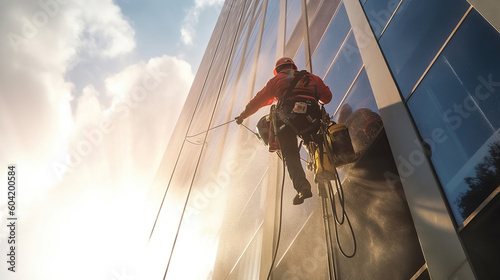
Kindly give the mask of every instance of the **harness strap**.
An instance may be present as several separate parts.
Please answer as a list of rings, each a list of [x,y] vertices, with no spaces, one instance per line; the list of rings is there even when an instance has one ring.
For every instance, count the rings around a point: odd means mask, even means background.
[[[298,91],[294,92],[294,90],[305,75],[310,74],[306,70],[302,70],[295,73],[294,78],[290,82],[290,84],[281,98],[279,99],[275,109],[274,110],[276,115],[283,123],[291,128],[296,134],[302,136],[311,133],[314,129],[313,125],[300,130],[290,121],[288,114],[283,111],[283,104],[288,98],[301,95],[311,96],[311,92],[305,91]],[[315,102],[319,101],[318,100],[317,88],[318,87],[314,86],[315,90],[311,99],[314,98]],[[306,117],[312,125],[316,121],[307,113]],[[293,72],[290,73],[293,74]]]
[[[279,108],[281,107],[281,103],[288,99],[304,75],[309,74],[306,70],[303,70],[296,72],[294,77],[291,81],[288,88],[287,88],[285,92],[278,101],[277,106]]]

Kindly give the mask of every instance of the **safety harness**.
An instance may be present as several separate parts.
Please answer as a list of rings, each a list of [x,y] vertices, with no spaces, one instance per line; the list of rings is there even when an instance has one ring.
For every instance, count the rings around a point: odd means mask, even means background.
[[[298,135],[303,136],[311,133],[315,131],[319,128],[319,108],[317,103],[319,99],[316,85],[313,93],[314,102],[311,100],[298,101],[300,100],[290,100],[290,98],[301,95],[311,96],[311,92],[298,91],[294,91],[297,87],[304,76],[310,74],[305,69],[294,73],[292,69],[292,75],[295,74],[284,94],[279,99],[275,108],[277,117],[284,123],[277,131],[281,131],[284,127],[284,125],[288,126]],[[296,114],[303,114],[308,121],[310,125],[304,125],[305,127],[298,128],[291,120],[296,117]],[[318,116],[312,115],[315,110]],[[291,109],[289,105],[293,106]]]

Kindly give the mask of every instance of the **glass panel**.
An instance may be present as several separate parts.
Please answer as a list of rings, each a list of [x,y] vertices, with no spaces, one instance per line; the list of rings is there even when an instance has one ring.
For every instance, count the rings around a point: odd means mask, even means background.
[[[275,16],[279,14],[279,4],[280,0],[268,0],[268,4],[266,12],[266,21],[265,19],[266,24],[265,25],[267,29],[270,22],[274,22],[275,21],[270,18],[273,16]]]
[[[312,173],[308,172],[304,162],[302,162],[302,167],[306,172],[306,178],[311,184],[313,192],[313,198],[307,200],[298,207],[290,202],[297,193],[293,186],[287,170],[283,176],[286,176],[283,188],[283,204],[281,205],[281,209],[276,209],[277,213],[281,210],[283,214],[283,218],[281,228],[280,242],[276,260],[276,264],[279,265],[278,261],[288,254],[288,250],[303,229],[303,227],[307,222],[312,214],[319,206],[319,201],[318,201],[314,183],[314,178]],[[281,181],[278,188],[282,188]]]
[[[500,183],[497,176],[495,180],[489,175],[491,158],[500,140],[500,117],[498,113],[500,106],[500,61],[500,35],[475,10],[471,12],[408,102],[409,107],[422,137],[432,148],[431,160],[441,181],[458,223],[462,222]]]
[[[288,41],[293,31],[301,18],[301,1],[299,0],[288,0],[287,2],[286,33],[286,41]]]
[[[362,62],[356,42],[352,33],[348,37],[346,41],[334,62],[325,79],[325,84],[329,86],[333,96],[332,101],[324,107],[331,115],[335,112],[338,106],[351,85],[362,66]]]
[[[335,15],[338,8],[341,3],[341,0],[331,0],[329,1],[321,1],[320,5],[316,8],[316,13],[312,14],[313,6],[310,10],[308,3],[309,27],[309,37],[311,49],[312,53],[316,49],[322,39],[326,29],[327,29],[331,22],[331,20]],[[315,5],[315,3],[311,3],[311,5]],[[316,2],[315,0],[310,2]]]
[[[258,272],[260,256],[259,238],[263,219],[264,204],[267,187],[267,163],[270,153],[253,134],[237,125],[228,125],[206,130],[230,120],[241,111],[248,100],[247,93],[251,70],[255,56],[255,43],[245,45],[243,40],[252,32],[251,41],[255,41],[260,22],[258,19],[252,25],[249,17],[247,22],[242,22],[241,28],[246,32],[240,35],[234,52],[238,51],[238,55],[232,62],[227,72],[225,71],[232,48],[233,40],[236,30],[227,25],[232,33],[222,38],[213,67],[204,81],[200,99],[191,101],[197,104],[194,114],[177,125],[190,127],[185,140],[185,134],[175,134],[172,138],[183,138],[185,142],[181,149],[179,160],[174,169],[171,181],[167,182],[169,189],[150,244],[153,249],[161,258],[155,260],[163,269],[163,274],[175,239],[175,244],[166,279],[207,279],[215,275],[223,275],[215,279],[225,279],[236,264],[251,278]],[[219,92],[222,81],[227,82],[226,88]],[[182,212],[184,216],[176,236]],[[252,258],[241,258],[245,254]],[[183,211],[188,196],[186,207]]]
[[[258,65],[257,67],[255,84],[253,89],[252,96],[266,84],[269,79],[273,77],[273,71],[275,63],[276,57],[277,36],[278,30],[279,8],[279,1],[268,1],[268,9],[266,13],[266,21],[264,30],[263,34],[262,43],[258,57]]]
[[[337,54],[350,29],[350,25],[344,5],[341,3],[335,16],[331,22],[322,39],[312,58],[312,64],[314,73],[322,78],[325,75],[331,62]]]
[[[377,38],[380,36],[383,29],[387,24],[393,13],[400,2],[400,0],[369,0],[364,6],[365,13],[369,21],[374,33]]]
[[[298,70],[305,69],[305,49],[303,41],[295,56],[293,59],[298,69]]]
[[[359,155],[365,150],[377,135],[382,127],[382,121],[379,112],[365,69],[363,69],[360,73],[356,81],[353,85],[339,109],[334,116],[334,120],[338,123],[342,123],[347,126],[355,152]]]
[[[479,212],[479,213],[460,233],[463,240],[472,264],[476,273],[478,279],[500,279],[500,267],[497,262],[500,258],[500,239],[498,238],[500,235],[500,224],[498,221],[498,217],[500,217],[500,195],[497,194],[487,206]]]
[[[469,5],[465,0],[443,0],[439,1],[429,0],[404,0],[380,40],[380,45],[394,75],[404,97],[407,97],[423,73],[465,13]]]
[[[247,50],[245,56],[246,57],[248,57],[249,54],[253,55],[253,53],[255,50],[257,36],[260,26],[260,16],[257,17],[256,24],[255,24],[251,34],[246,45]]]
[[[254,237],[252,241],[249,245],[247,249],[238,261],[238,262],[233,268],[231,272],[227,277],[219,278],[214,274],[214,277],[208,279],[242,280],[240,279],[259,279],[260,266],[261,260],[260,256],[261,250],[261,246],[263,238],[263,231],[259,230]],[[239,241],[234,241],[237,243]]]

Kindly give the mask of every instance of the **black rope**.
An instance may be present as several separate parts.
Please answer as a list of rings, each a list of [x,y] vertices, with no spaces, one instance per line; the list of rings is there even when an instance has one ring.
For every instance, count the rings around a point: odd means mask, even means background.
[[[333,191],[331,183],[329,183],[329,193],[330,201],[332,209],[332,214],[334,218],[334,223],[336,240],[340,251],[343,256],[347,258],[351,258],[355,256],[357,251],[357,243],[355,234],[351,223],[345,208],[345,199],[342,184],[338,173],[336,168],[334,164],[333,157],[329,148],[326,148],[328,156],[334,168],[335,182],[337,192],[337,196],[340,204],[341,214],[342,212],[341,219],[337,213],[337,209],[335,199],[335,195]],[[339,238],[338,229],[338,225],[343,225],[346,220],[350,231],[353,242],[353,251],[351,254],[347,254],[342,245]]]
[[[333,247],[331,235],[331,231],[329,219],[328,204],[328,194],[326,189],[330,183],[329,181],[318,182],[319,193],[320,191],[322,210],[323,216],[323,220],[325,235],[325,240],[328,259],[328,268],[330,279],[336,279],[334,273],[335,275],[335,266],[333,253],[334,249]]]
[[[283,173],[282,180],[280,204],[280,215],[278,227],[278,233],[275,251],[273,257],[271,265],[268,273],[267,280],[269,280],[275,263],[279,247],[280,240],[281,236],[282,220],[283,208],[282,210],[283,204],[283,198],[285,179],[285,167],[286,165],[284,160],[280,157],[282,159],[283,167]]]
[[[357,251],[357,243],[355,234],[351,223],[345,208],[345,199],[342,185],[341,180],[338,173],[329,143],[327,133],[328,135],[328,126],[331,119],[330,117],[326,118],[325,114],[328,115],[322,106],[325,121],[322,121],[321,132],[323,134],[323,138],[325,149],[327,153],[327,156],[330,161],[332,165],[334,170],[335,184],[337,192],[338,202],[339,200],[342,215],[340,219],[337,213],[337,208],[335,200],[335,195],[333,192],[332,186],[330,182],[328,182],[328,195],[330,199],[330,203],[332,210],[332,214],[334,218],[334,223],[336,240],[340,251],[343,256],[347,258],[351,258],[354,257]],[[353,242],[353,251],[351,254],[347,254],[344,249],[340,241],[338,231],[338,226],[343,225],[346,220],[350,231]]]
[[[351,258],[354,257],[357,251],[357,243],[355,234],[351,223],[347,213],[345,209],[342,186],[341,187],[340,179],[336,173],[336,182],[337,194],[342,193],[342,201],[339,194],[339,202],[341,203],[342,219],[340,222],[338,218],[335,200],[333,197],[332,201],[332,209],[334,218],[335,234],[337,243],[340,251],[343,256],[347,258]],[[351,254],[347,254],[344,249],[340,241],[338,231],[338,226],[343,224],[346,220],[350,231],[353,242],[353,251]],[[330,184],[330,188],[331,196],[333,191]]]

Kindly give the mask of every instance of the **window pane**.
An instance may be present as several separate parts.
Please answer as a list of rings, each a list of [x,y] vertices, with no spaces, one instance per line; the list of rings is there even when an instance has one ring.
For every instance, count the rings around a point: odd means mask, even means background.
[[[288,0],[287,2],[286,33],[286,41],[288,41],[299,20],[301,17],[301,1],[299,0]]]
[[[279,11],[279,1],[269,1],[266,13],[266,19],[265,26],[262,39],[262,42],[258,59],[258,67],[256,73],[256,79],[255,84],[254,91],[259,90],[263,87],[268,80],[273,77],[273,71],[276,58],[276,51],[278,27]]]
[[[394,12],[400,1],[401,0],[369,0],[364,6],[364,10],[376,37],[378,38]]]
[[[378,133],[382,127],[382,123],[373,93],[365,69],[363,69],[342,104],[340,108],[335,114],[333,119],[338,123],[344,123],[348,128],[349,132],[356,154],[362,153],[369,145]]]
[[[312,64],[314,73],[320,77],[324,77],[331,63],[335,56],[338,52],[348,33],[350,29],[350,25],[345,8],[343,4],[341,4],[336,14],[325,33],[321,41],[312,58]]]
[[[315,8],[308,4],[308,13],[309,29],[308,31],[309,35],[309,39],[312,53],[314,53],[321,40],[322,40],[326,30],[331,23],[332,18],[336,15],[338,9],[341,2],[340,0],[332,0],[328,1],[322,1],[315,11]]]
[[[499,161],[495,152],[499,145],[500,137],[499,133],[500,119],[498,112],[500,105],[500,36],[474,9],[464,22],[408,102],[408,105],[423,139],[427,141],[432,149],[431,159],[459,224],[500,184],[499,167],[490,164]]]
[[[380,45],[401,90],[404,97],[407,97],[423,73],[458,23],[465,13],[469,5],[465,0],[443,0],[439,1],[431,0],[404,0],[380,40]]]
[[[362,65],[362,62],[356,42],[352,33],[348,37],[346,41],[328,73],[325,79],[325,84],[329,86],[333,96],[332,101],[324,107],[331,114],[333,114],[357,75]]]
[[[299,70],[304,69],[305,69],[305,54],[304,43],[302,42],[294,58],[293,57],[294,62]]]

